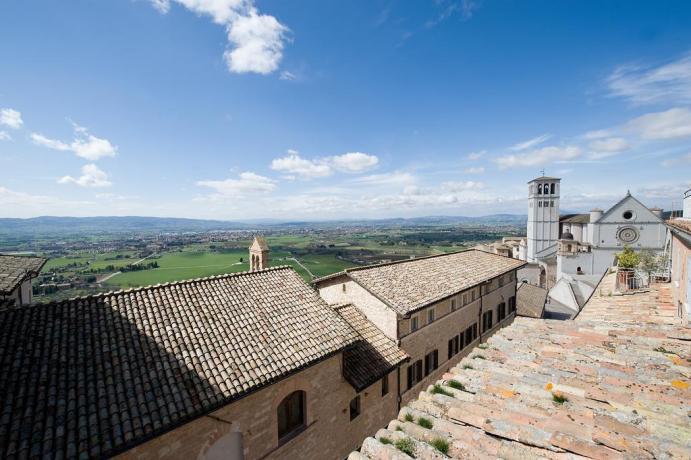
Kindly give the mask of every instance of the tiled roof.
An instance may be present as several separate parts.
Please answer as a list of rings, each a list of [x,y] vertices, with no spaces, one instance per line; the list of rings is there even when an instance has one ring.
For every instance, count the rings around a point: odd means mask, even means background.
[[[354,305],[348,304],[333,307],[359,335],[359,340],[344,352],[344,376],[356,390],[360,391],[375,382],[410,357],[397,346],[395,342],[386,336],[358,310]]]
[[[559,219],[561,223],[571,223],[586,224],[590,222],[590,214],[569,214],[565,215],[561,215]]]
[[[371,266],[347,269],[346,273],[359,284],[399,313],[405,315],[420,308],[483,282],[489,279],[519,268],[526,264],[522,261],[477,250],[468,250],[459,252]]]
[[[417,458],[438,458],[432,443],[438,438],[449,443],[448,455],[453,458],[531,458],[570,459],[581,458],[614,459],[691,458],[691,425],[688,420],[691,406],[689,342],[691,335],[688,329],[675,324],[675,308],[672,304],[668,284],[655,285],[649,293],[609,297],[607,286],[616,274],[606,278],[577,321],[560,321],[519,318],[490,338],[485,349],[475,349],[437,383],[448,396],[429,388],[400,411],[398,419],[363,442],[361,452],[351,454],[350,459],[374,459],[407,458],[391,444],[408,437]],[[428,429],[416,424],[420,417],[426,417],[433,427]],[[409,413],[415,422],[405,421]],[[388,437],[388,445],[379,441]]]
[[[219,276],[117,292],[7,310],[0,313],[0,458],[54,457],[58,458],[107,457],[215,409],[247,393],[338,352],[355,341],[355,332],[288,266],[263,271]]]
[[[0,254],[0,295],[5,295],[10,293],[25,280],[27,276],[33,277],[37,275],[45,263],[47,259],[36,257],[5,255]]]
[[[521,283],[518,287],[516,294],[516,301],[517,315],[522,316],[536,318],[542,318],[543,313],[548,292],[546,289],[527,283]]]
[[[683,219],[677,218],[675,219],[669,220],[665,223],[674,229],[680,230],[690,235],[691,235],[691,219]]]

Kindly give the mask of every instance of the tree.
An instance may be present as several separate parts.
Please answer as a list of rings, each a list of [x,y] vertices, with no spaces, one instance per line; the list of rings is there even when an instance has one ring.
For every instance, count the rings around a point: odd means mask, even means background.
[[[648,250],[644,250],[640,252],[639,262],[639,266],[648,276],[659,267],[659,259],[652,251]]]
[[[638,266],[640,261],[639,255],[634,250],[625,245],[623,251],[617,255],[618,261],[618,267],[626,269],[632,269]]]

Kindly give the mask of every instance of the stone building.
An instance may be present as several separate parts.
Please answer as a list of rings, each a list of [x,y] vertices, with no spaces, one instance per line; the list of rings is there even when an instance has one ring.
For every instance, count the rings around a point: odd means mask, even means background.
[[[516,307],[516,271],[526,263],[517,260],[476,250],[459,252],[385,264],[354,268],[313,281],[321,296],[330,304],[351,303],[388,337],[396,342],[410,357],[410,362],[402,372],[398,389],[404,404],[460,360],[470,349],[513,320]]]
[[[341,459],[358,446],[364,437],[385,424],[400,407],[396,388],[400,367],[408,357],[353,306],[330,307],[291,267],[281,267],[100,294],[46,304],[6,308],[0,312],[0,401],[0,458],[99,458],[112,457],[140,459],[176,458],[183,459]]]
[[[671,242],[671,281],[673,302],[677,310],[677,315],[682,321],[684,325],[688,324],[689,317],[691,317],[691,189],[685,192],[683,208],[683,213],[681,218],[671,219],[667,223],[670,230]]]
[[[32,304],[32,294],[31,280],[37,276],[46,262],[46,259],[35,257],[4,255],[0,254],[0,306],[18,305],[19,306]]]
[[[253,271],[261,270],[269,268],[269,247],[264,237],[262,236],[255,236],[249,249],[250,265],[250,270]]]

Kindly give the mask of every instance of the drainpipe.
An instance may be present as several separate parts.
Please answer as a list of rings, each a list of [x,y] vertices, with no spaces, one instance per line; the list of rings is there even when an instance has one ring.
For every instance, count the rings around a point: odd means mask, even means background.
[[[400,412],[401,408],[401,402],[402,400],[400,383],[401,375],[401,366],[399,365],[397,369],[397,413]]]

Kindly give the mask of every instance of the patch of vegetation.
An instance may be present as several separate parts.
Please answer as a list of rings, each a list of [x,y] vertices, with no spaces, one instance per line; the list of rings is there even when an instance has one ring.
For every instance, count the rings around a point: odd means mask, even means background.
[[[414,458],[414,453],[415,447],[412,439],[408,438],[404,438],[395,442],[395,447],[402,452]]]
[[[485,356],[478,354],[477,354],[473,356],[473,359],[481,359],[485,360],[486,358]]]
[[[463,364],[463,369],[474,369],[472,365],[465,363],[467,364]]]
[[[674,354],[675,353],[666,349],[662,346],[658,346],[660,347],[654,348],[654,351],[662,353]]]
[[[430,443],[430,445],[437,449],[437,450],[445,455],[448,455],[449,446],[449,442],[445,439],[441,438],[434,438]]]
[[[379,440],[382,444],[392,444],[392,440],[390,438],[386,437],[380,437]]]
[[[413,422],[414,420],[414,418],[412,414],[408,412],[404,415],[404,420],[407,422]]]
[[[478,348],[483,349],[487,349],[488,347],[489,346],[485,343],[482,343],[478,345]]]
[[[403,428],[399,425],[400,426],[396,426],[395,431],[403,431]]]
[[[617,254],[618,267],[626,269],[632,269],[638,266],[640,259],[640,255],[628,246],[624,246],[623,252]]]
[[[465,388],[464,384],[456,380],[452,380],[454,379],[447,381],[447,385],[452,388],[459,390],[465,390]]]
[[[563,404],[568,401],[568,398],[561,393],[559,392],[553,392],[552,394],[552,398],[555,403],[559,404]]]
[[[434,394],[439,394],[449,396],[453,396],[452,393],[451,393],[444,389],[441,385],[437,384],[435,384],[432,389],[431,392]]]
[[[417,421],[418,425],[424,428],[428,429],[432,429],[433,425],[433,422],[429,419],[424,417],[420,417]]]

